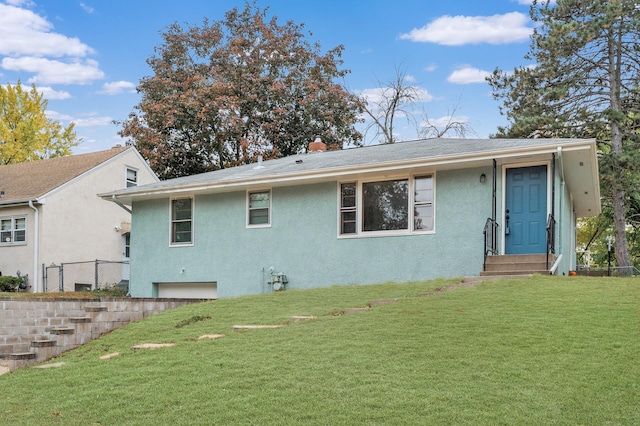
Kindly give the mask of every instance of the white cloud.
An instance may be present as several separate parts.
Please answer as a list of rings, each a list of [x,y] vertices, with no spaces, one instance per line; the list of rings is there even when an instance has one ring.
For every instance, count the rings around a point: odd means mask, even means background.
[[[370,88],[359,91],[359,94],[367,100],[370,104],[376,104],[383,100],[385,96],[392,89],[388,88]],[[417,86],[412,86],[413,90],[414,90],[417,97],[416,102],[431,102],[434,98],[427,90],[421,87]]]
[[[106,116],[99,116],[93,113],[87,114],[87,118],[79,118],[71,116],[66,114],[58,113],[57,111],[47,110],[45,113],[50,119],[75,123],[76,127],[93,127],[98,126],[102,127],[107,126],[112,124],[113,118]]]
[[[49,100],[53,99],[58,100],[67,99],[72,97],[70,93],[65,91],[57,91],[47,86],[36,86],[36,91],[46,99]],[[26,92],[31,92],[31,85],[22,85],[22,90]],[[7,86],[3,86],[6,88]]]
[[[437,65],[433,64],[430,65],[424,68],[425,71],[428,72],[432,72],[436,70],[437,69]]]
[[[113,95],[119,94],[123,92],[132,93],[136,93],[136,87],[134,83],[125,81],[116,81],[118,82],[105,83],[102,88],[98,93],[104,94]]]
[[[14,71],[26,71],[36,74],[27,81],[31,83],[54,84],[88,84],[95,80],[104,78],[104,73],[100,70],[96,61],[88,59],[83,62],[76,60],[70,63],[42,58],[34,57],[6,58],[1,61],[0,66],[4,69]]]
[[[79,4],[82,9],[89,14],[91,14],[95,12],[95,9],[92,7],[84,3],[81,3]]]
[[[68,99],[72,97],[70,93],[66,91],[58,91],[48,86],[40,86],[35,89],[40,93],[48,100],[59,100]]]
[[[415,28],[408,33],[400,35],[400,39],[406,39],[416,42],[428,42],[451,46],[486,43],[493,44],[505,44],[527,40],[534,29],[526,25],[530,22],[527,15],[519,12],[512,12],[501,15],[485,16],[443,16],[421,28]]]
[[[421,123],[422,126],[429,125],[434,126],[438,128],[444,128],[449,124],[453,122],[462,123],[469,123],[469,117],[462,115],[458,116],[444,116],[439,118],[433,119],[429,119],[429,122],[425,121]]]
[[[103,116],[93,116],[95,117],[84,118],[80,118],[73,120],[77,127],[83,127],[106,126],[111,125],[113,121],[113,117]]]
[[[72,117],[68,115],[59,113],[57,111],[49,110],[49,109],[45,111],[46,116],[51,119],[55,120],[70,121],[68,122],[74,121],[73,117]]]
[[[29,0],[5,0],[6,3],[10,5],[17,6],[28,6],[30,7],[34,5],[33,1]]]
[[[448,82],[456,84],[463,84],[482,83],[486,83],[486,77],[490,76],[491,72],[483,70],[466,65],[466,66],[461,67],[451,73],[447,79]]]
[[[411,83],[415,83],[416,81],[415,77],[411,75],[406,75],[404,79],[408,82]]]
[[[36,56],[46,56],[59,57],[66,56],[83,57],[93,52],[93,49],[76,38],[71,38],[51,31],[54,26],[45,19],[29,10],[0,3],[0,54],[4,55],[19,56],[25,55]]]

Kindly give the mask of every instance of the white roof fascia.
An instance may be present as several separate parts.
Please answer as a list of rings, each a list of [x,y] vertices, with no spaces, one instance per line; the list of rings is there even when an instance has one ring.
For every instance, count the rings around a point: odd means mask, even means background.
[[[190,184],[138,191],[129,191],[119,194],[111,193],[99,194],[100,197],[110,200],[114,194],[116,198],[137,199],[159,198],[164,195],[184,193],[227,191],[237,188],[271,185],[294,182],[300,185],[312,180],[319,181],[336,177],[356,175],[365,173],[372,174],[393,171],[400,171],[417,167],[423,168],[466,163],[480,163],[497,159],[503,159],[526,155],[544,155],[556,153],[559,145],[551,143],[533,148],[529,146],[503,150],[488,151],[479,156],[475,153],[461,154],[435,157],[425,157],[414,159],[356,166],[346,166],[320,170],[314,170],[277,176],[268,176],[262,179],[256,178],[249,179],[245,178],[206,183]],[[594,144],[595,140],[587,142],[583,139],[574,143],[561,143],[563,150],[588,150]],[[321,152],[313,155],[322,155]]]

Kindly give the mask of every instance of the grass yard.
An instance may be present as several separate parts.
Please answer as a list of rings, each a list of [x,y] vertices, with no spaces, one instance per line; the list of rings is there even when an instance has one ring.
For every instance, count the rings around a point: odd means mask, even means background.
[[[495,281],[433,293],[434,289],[453,283],[443,280],[415,283],[292,291],[208,302],[169,311],[129,325],[54,360],[67,363],[59,368],[20,370],[0,377],[0,423],[15,425],[155,425],[162,424],[321,425],[500,424],[511,425],[640,425],[640,278],[628,279],[536,276],[529,279]],[[347,315],[341,315],[344,308],[366,306],[371,300],[398,298],[398,302]],[[233,324],[286,324],[284,328],[232,331]],[[174,347],[134,351],[130,347],[143,343],[176,343]],[[296,323],[288,319],[292,315],[316,315],[316,319]],[[223,333],[224,338],[197,340],[200,335]],[[121,354],[105,361],[98,357],[116,352]]]

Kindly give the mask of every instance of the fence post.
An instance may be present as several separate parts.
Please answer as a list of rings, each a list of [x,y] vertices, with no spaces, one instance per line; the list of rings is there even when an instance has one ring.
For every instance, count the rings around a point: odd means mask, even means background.
[[[64,280],[63,275],[64,277],[64,272],[63,263],[61,263],[59,269],[59,290],[60,292],[64,292]]]
[[[98,282],[99,278],[98,267],[99,263],[98,259],[95,260],[95,264],[94,285],[94,290],[98,290]]]

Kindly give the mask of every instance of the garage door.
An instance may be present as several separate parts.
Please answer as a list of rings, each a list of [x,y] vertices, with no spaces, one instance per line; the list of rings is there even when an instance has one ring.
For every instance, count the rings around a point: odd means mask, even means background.
[[[217,282],[188,282],[186,283],[157,283],[158,295],[159,298],[178,298],[201,299],[217,299]]]

